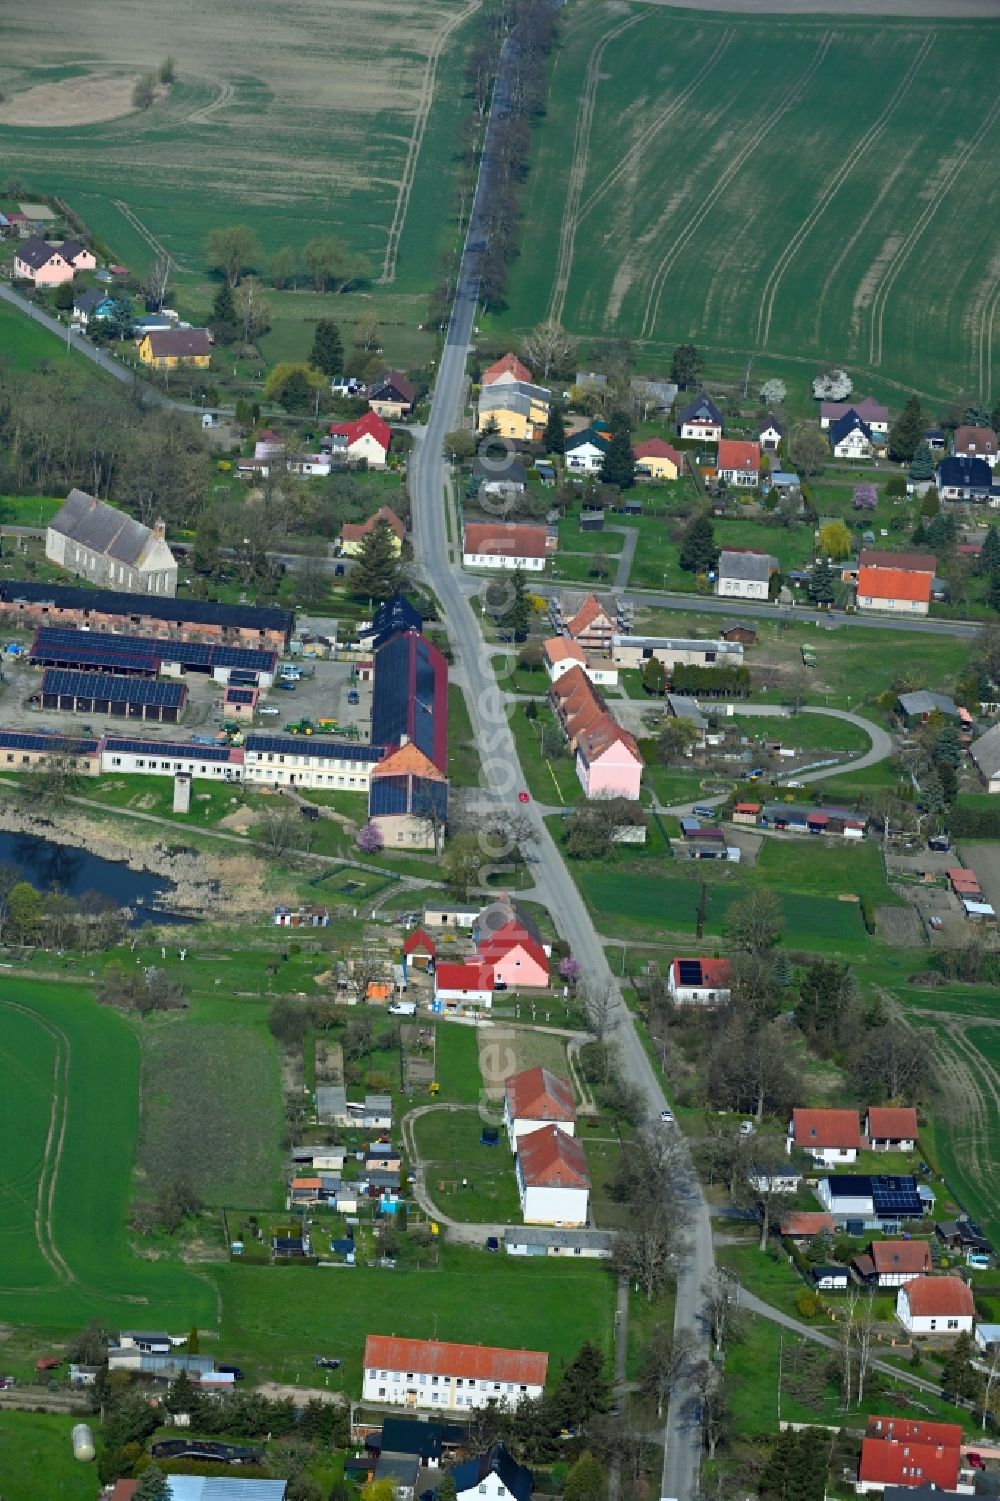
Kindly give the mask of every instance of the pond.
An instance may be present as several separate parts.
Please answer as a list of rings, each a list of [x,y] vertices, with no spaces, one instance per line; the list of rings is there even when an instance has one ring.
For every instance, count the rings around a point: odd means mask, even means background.
[[[172,889],[169,880],[141,871],[133,871],[125,863],[109,861],[86,850],[60,844],[32,835],[0,832],[0,865],[10,866],[39,891],[59,890],[68,896],[79,897],[88,892],[94,892],[134,911],[130,926],[139,926],[146,921],[166,924],[187,922],[188,918],[161,908],[160,899]]]

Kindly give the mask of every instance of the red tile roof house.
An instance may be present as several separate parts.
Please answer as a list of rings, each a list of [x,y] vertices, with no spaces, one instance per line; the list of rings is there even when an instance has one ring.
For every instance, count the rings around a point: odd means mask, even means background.
[[[995,468],[999,458],[997,434],[990,428],[971,426],[961,426],[955,431],[953,449],[954,455],[984,459],[991,469]]]
[[[362,1394],[364,1401],[444,1411],[471,1409],[504,1400],[513,1408],[523,1395],[536,1400],[543,1394],[549,1357],[546,1352],[520,1350],[374,1335],[366,1338]]]
[[[910,615],[928,615],[934,575],[908,571],[904,569],[872,568],[862,566],[859,570],[857,589],[857,606],[859,610],[889,612]]]
[[[929,1425],[925,1428],[955,1426],[960,1438],[952,1443],[906,1439],[885,1439],[870,1434],[863,1439],[856,1490],[861,1493],[884,1490],[888,1486],[925,1487],[932,1484],[940,1490],[953,1491],[958,1481],[961,1462],[960,1455],[961,1428],[956,1425]]]
[[[516,920],[504,924],[490,935],[481,939],[476,953],[480,961],[492,968],[495,988],[534,989],[549,987],[549,961],[543,945]]]
[[[593,594],[589,594],[571,617],[564,622],[567,635],[586,651],[611,653],[617,627],[615,616]]]
[[[519,568],[524,571],[539,572],[544,570],[547,553],[547,534],[544,526],[498,521],[485,522],[466,522],[464,529],[463,552],[463,567],[512,570]]]
[[[74,267],[64,258],[60,250],[36,236],[32,236],[21,244],[14,254],[14,278],[26,279],[41,287],[57,286],[73,281]]]
[[[476,959],[465,962],[444,963],[437,965],[435,972],[435,1007],[453,1012],[465,1008],[491,1007],[494,987],[494,978],[492,966]]]
[[[965,1332],[972,1333],[975,1312],[973,1294],[970,1286],[957,1276],[919,1276],[899,1288],[897,1299],[896,1316],[910,1334],[931,1334],[952,1336]]]
[[[634,737],[614,720],[595,686],[580,666],[572,666],[552,683],[549,696],[575,757],[577,776],[588,798],[619,796],[635,801],[640,797],[643,762]]]
[[[349,555],[357,554],[364,539],[380,521],[386,521],[401,545],[405,537],[405,525],[391,508],[387,506],[382,506],[363,523],[343,523],[340,536],[341,550]]]
[[[328,434],[335,439],[341,439],[348,458],[356,461],[365,460],[369,468],[385,468],[391,442],[391,429],[388,422],[374,411],[370,411],[355,419],[330,425]],[[335,443],[334,452],[341,445]]]
[[[781,1235],[797,1242],[807,1241],[822,1233],[826,1233],[833,1237],[835,1230],[835,1223],[832,1215],[824,1212],[802,1211],[791,1211],[782,1218],[779,1227]]]
[[[676,958],[671,962],[668,979],[668,990],[675,1004],[723,1004],[730,1000],[730,964],[727,960],[698,958]]]
[[[404,966],[424,971],[428,970],[436,959],[437,952],[434,942],[423,929],[417,928],[408,935],[402,946]]]
[[[508,352],[482,373],[481,386],[510,384],[520,382],[532,383],[532,373],[512,352]]]
[[[576,1112],[574,1094],[571,1081],[540,1066],[536,1066],[513,1075],[505,1081],[504,1122],[512,1150],[516,1150],[519,1140],[546,1125],[553,1125],[570,1136],[575,1136]]]
[[[582,1226],[587,1224],[590,1182],[584,1150],[578,1141],[553,1124],[546,1124],[518,1141],[515,1168],[524,1223],[560,1226]]]
[[[575,665],[585,672],[587,665],[587,657],[582,647],[575,641],[567,637],[559,636],[543,641],[543,652],[546,670],[551,681],[555,681]]]
[[[760,472],[760,448],[756,441],[743,441],[723,438],[719,440],[717,463],[718,478],[729,485],[740,487],[753,487],[758,484]]]
[[[918,1134],[917,1113],[913,1107],[869,1107],[865,1119],[865,1132],[871,1149],[877,1151],[913,1151]]]
[[[857,1112],[848,1110],[795,1108],[793,1112],[786,1140],[786,1151],[790,1154],[793,1148],[806,1152],[817,1163],[824,1165],[855,1162],[863,1145]]]
[[[933,1271],[929,1242],[924,1240],[885,1240],[872,1242],[866,1252],[854,1258],[853,1265],[861,1281],[881,1287],[900,1287],[917,1277],[929,1274]]]

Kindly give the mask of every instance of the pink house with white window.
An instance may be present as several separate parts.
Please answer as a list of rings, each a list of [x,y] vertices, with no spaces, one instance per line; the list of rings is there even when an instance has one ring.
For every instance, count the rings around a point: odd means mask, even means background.
[[[41,287],[57,286],[72,281],[74,276],[74,268],[57,249],[38,237],[32,236],[21,245],[15,253],[14,264],[14,278],[26,279]]]
[[[642,767],[642,759],[634,738],[608,717],[605,722],[599,722],[581,733],[577,743],[576,766],[578,778],[588,798],[616,796],[638,801],[640,796]]]

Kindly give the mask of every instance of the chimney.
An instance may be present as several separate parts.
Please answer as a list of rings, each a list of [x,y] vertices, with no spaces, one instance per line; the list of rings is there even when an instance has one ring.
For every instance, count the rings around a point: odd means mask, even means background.
[[[400,748],[404,747],[410,743],[410,737],[405,733],[401,733],[399,741]]]
[[[165,523],[162,519],[158,519],[155,523],[153,529],[153,533],[155,538],[160,541],[165,541]]]

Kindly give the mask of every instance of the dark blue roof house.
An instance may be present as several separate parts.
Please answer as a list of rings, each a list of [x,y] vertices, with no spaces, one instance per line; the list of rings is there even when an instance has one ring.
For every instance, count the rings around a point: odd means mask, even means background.
[[[457,1495],[460,1499],[467,1493],[476,1493],[491,1474],[496,1476],[513,1501],[530,1501],[533,1485],[533,1471],[517,1463],[502,1444],[496,1444],[485,1454],[457,1465],[451,1471]]]
[[[986,500],[1000,493],[1000,484],[995,482],[993,472],[985,460],[977,457],[963,456],[949,456],[941,460],[936,475],[939,493],[942,499],[971,500]]]

